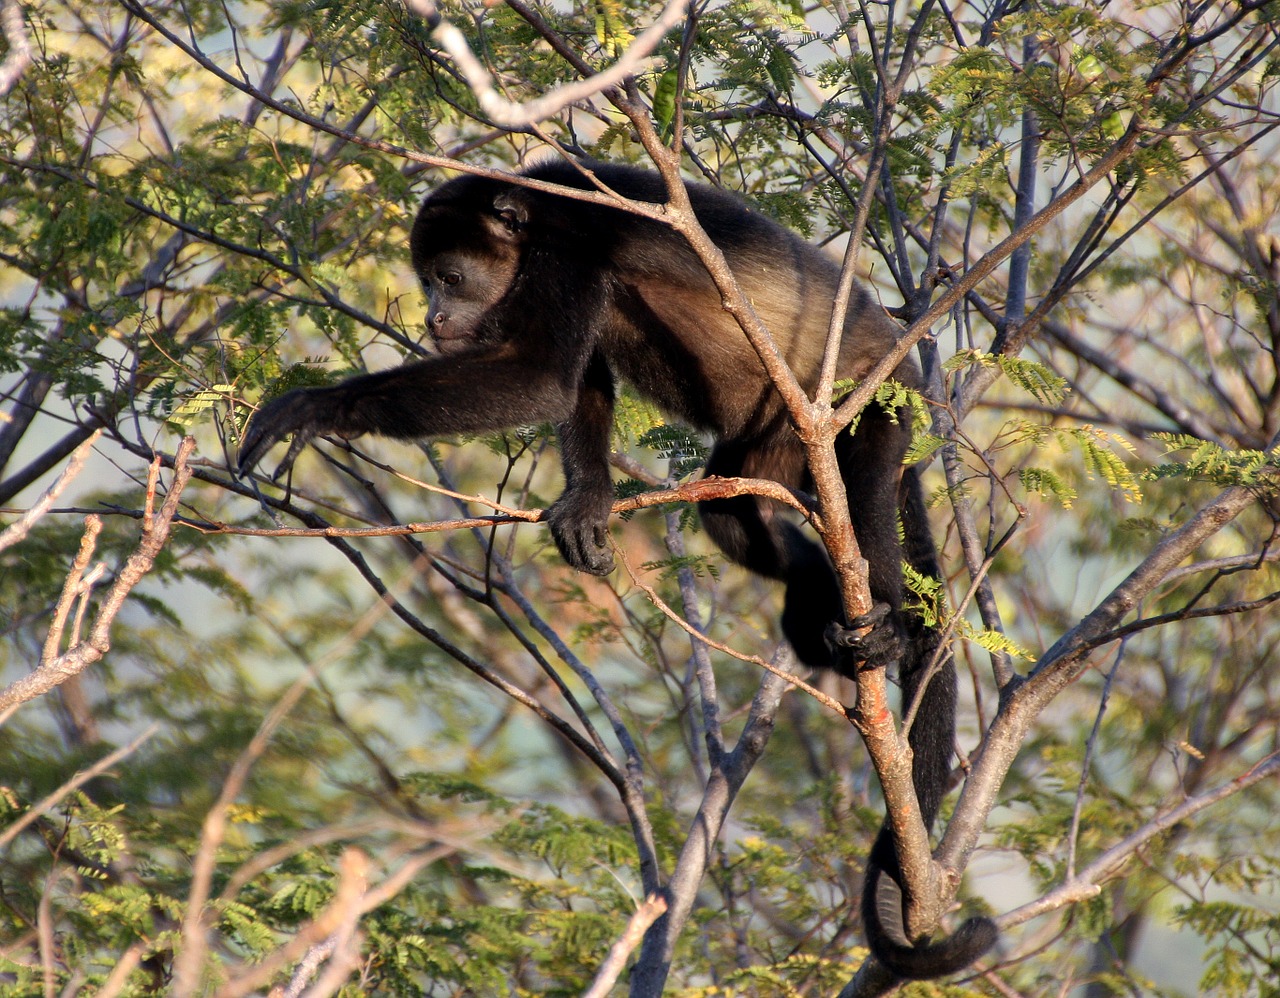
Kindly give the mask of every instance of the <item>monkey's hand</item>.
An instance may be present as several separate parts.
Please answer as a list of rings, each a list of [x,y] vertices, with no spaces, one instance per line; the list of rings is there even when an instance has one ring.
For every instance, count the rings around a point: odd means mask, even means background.
[[[855,618],[847,625],[834,622],[829,625],[825,634],[825,640],[837,662],[863,662],[865,668],[885,668],[900,661],[904,651],[903,639],[893,618],[890,605],[878,602],[868,613]],[[837,665],[837,671],[847,674],[844,669]]]
[[[595,495],[589,492],[568,490],[546,511],[546,518],[556,545],[565,561],[573,568],[598,576],[607,576],[616,566],[607,531],[607,515],[612,506],[612,496]]]
[[[292,434],[292,439],[285,456],[271,476],[272,481],[279,479],[292,465],[307,443],[317,435],[331,430],[332,408],[326,389],[294,389],[268,403],[256,412],[246,429],[241,445],[237,474],[242,477],[248,474],[265,456],[268,450],[276,443]]]

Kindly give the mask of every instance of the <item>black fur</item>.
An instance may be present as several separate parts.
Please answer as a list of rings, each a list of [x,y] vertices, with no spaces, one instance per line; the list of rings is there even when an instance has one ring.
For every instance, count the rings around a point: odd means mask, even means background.
[[[243,442],[240,472],[251,470],[277,441],[293,436],[277,478],[317,433],[415,438],[549,421],[559,424],[566,489],[548,512],[549,527],[567,563],[601,576],[614,568],[605,530],[614,495],[607,459],[616,378],[623,378],[674,416],[717,436],[706,473],[762,477],[805,490],[812,487],[802,447],[764,368],[695,254],[669,227],[615,209],[484,178],[463,176],[443,184],[422,206],[410,240],[414,265],[431,301],[427,325],[442,355],[322,388],[293,391],[265,405],[252,420]],[[748,496],[704,503],[700,511],[708,533],[731,559],[786,586],[782,628],[803,662],[853,675],[861,661],[880,667],[897,660],[905,695],[914,696],[937,638],[902,610],[900,514],[907,533],[907,556],[918,571],[939,575],[916,470],[903,468],[909,428],[872,405],[836,445],[856,536],[867,562],[877,611],[845,627],[837,581],[824,550],[768,502]],[[815,387],[839,270],[824,254],[722,190],[688,185],[697,218],[720,249],[802,385]],[[921,979],[962,970],[995,941],[989,921],[933,947],[913,947],[903,934],[900,891],[892,918],[898,865],[887,829],[878,836],[869,863],[863,913],[872,950],[898,975]],[[913,776],[927,825],[932,823],[948,779],[954,734],[955,674],[949,662],[930,683],[910,739],[915,755]],[[863,288],[856,286],[848,308],[837,376],[860,380],[891,347],[901,332]],[[590,169],[613,190],[633,199],[662,203],[666,192],[657,174],[629,167],[591,163]],[[593,184],[568,163],[552,162],[526,170],[527,176],[584,190]],[[922,375],[909,359],[893,373],[896,379],[918,390]]]

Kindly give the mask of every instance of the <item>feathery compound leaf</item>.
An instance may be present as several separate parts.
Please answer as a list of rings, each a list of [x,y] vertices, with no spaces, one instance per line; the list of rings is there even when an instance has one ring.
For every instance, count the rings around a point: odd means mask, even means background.
[[[1020,469],[1018,475],[1025,490],[1029,493],[1056,500],[1063,509],[1071,509],[1078,493],[1055,473],[1049,469],[1032,467]]]
[[[994,184],[1003,175],[1007,174],[1007,148],[1002,142],[993,142],[967,162],[950,168],[943,174],[951,189],[951,197],[956,198],[966,197]]]
[[[671,462],[671,473],[678,479],[701,467],[705,463],[707,450],[706,444],[696,432],[681,425],[664,423],[653,427],[640,436],[638,444],[654,451]]]
[[[234,386],[227,384],[216,384],[207,389],[198,391],[187,397],[177,406],[168,418],[169,422],[182,426],[188,426],[198,421],[202,415],[221,402],[231,401],[234,396]]]
[[[1069,390],[1068,382],[1041,363],[1021,358],[1001,355],[996,358],[997,364],[1001,370],[1013,383],[1044,404],[1054,404],[1060,402]]]
[[[927,627],[939,627],[946,619],[945,591],[941,582],[931,576],[923,574],[904,561],[902,569],[904,587],[912,598],[907,601],[907,608],[920,615]]]
[[[654,87],[653,109],[659,125],[659,131],[664,139],[668,137],[674,120],[679,77],[678,69],[673,67],[668,69],[658,77]]]
[[[910,465],[918,463],[928,458],[947,442],[944,438],[932,433],[924,433],[913,437],[912,443],[903,459],[904,465]]]
[[[1157,433],[1152,436],[1166,445],[1166,455],[1189,450],[1185,461],[1161,464],[1149,470],[1145,477],[1151,480],[1182,477],[1212,482],[1221,486],[1242,485],[1270,490],[1277,486],[1276,470],[1280,468],[1280,453],[1248,449],[1229,450],[1215,443],[1184,434]]]
[[[1035,656],[1001,632],[987,629],[981,630],[971,630],[962,627],[961,632],[963,637],[977,644],[985,650],[993,652],[1002,652],[1029,661],[1035,661]]]
[[[1118,445],[1133,454],[1133,445],[1120,435],[1101,430],[1087,424],[1077,428],[1058,431],[1065,437],[1075,441],[1079,448],[1087,470],[1101,478],[1110,486],[1119,490],[1127,502],[1140,502],[1143,496],[1137,478],[1119,456],[1110,449],[1110,445]]]
[[[945,362],[942,369],[948,373],[970,366],[997,367],[1010,381],[1037,400],[1045,404],[1055,404],[1061,401],[1070,389],[1066,380],[1041,363],[1023,358],[985,353],[974,349],[959,352]]]
[[[882,383],[876,390],[872,398],[872,404],[878,405],[895,423],[899,420],[902,409],[906,409],[910,416],[913,436],[925,433],[932,427],[932,421],[927,404],[922,395],[892,378]],[[833,385],[833,401],[837,402],[855,390],[860,382],[842,378]],[[856,432],[861,416],[860,412],[852,421],[847,429],[850,434]]]

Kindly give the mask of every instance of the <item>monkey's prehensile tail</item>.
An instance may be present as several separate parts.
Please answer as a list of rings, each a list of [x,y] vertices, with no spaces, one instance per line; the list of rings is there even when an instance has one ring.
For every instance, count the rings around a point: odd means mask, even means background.
[[[869,864],[862,902],[862,914],[869,947],[877,960],[898,977],[921,980],[950,976],[963,970],[989,950],[996,942],[998,934],[994,921],[983,916],[970,917],[952,934],[938,941],[915,946],[907,940],[902,915],[903,894],[899,886],[882,867]],[[888,851],[893,849],[887,831],[882,831],[872,852],[884,841]]]
[[[913,945],[906,935],[899,864],[891,832],[886,822],[878,834],[868,857],[861,908],[869,949],[882,964],[899,977],[920,980],[948,976],[964,970],[994,945],[999,934],[993,921],[985,917],[969,918],[956,932],[936,942]],[[920,700],[908,739],[913,753],[913,782],[926,830],[932,827],[947,786],[954,743],[957,687],[954,664],[946,661],[930,679],[922,694],[920,688],[939,643],[937,631],[916,620],[911,627],[899,670],[904,705]],[[905,558],[920,572],[938,579],[941,575],[928,527],[922,488],[915,469],[908,469],[904,476],[901,511],[906,542]]]

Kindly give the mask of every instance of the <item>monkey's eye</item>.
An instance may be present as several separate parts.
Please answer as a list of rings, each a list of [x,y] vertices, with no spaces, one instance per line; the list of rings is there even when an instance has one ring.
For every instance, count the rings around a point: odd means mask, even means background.
[[[441,272],[437,275],[440,282],[447,286],[455,286],[461,283],[462,275],[457,272]]]

